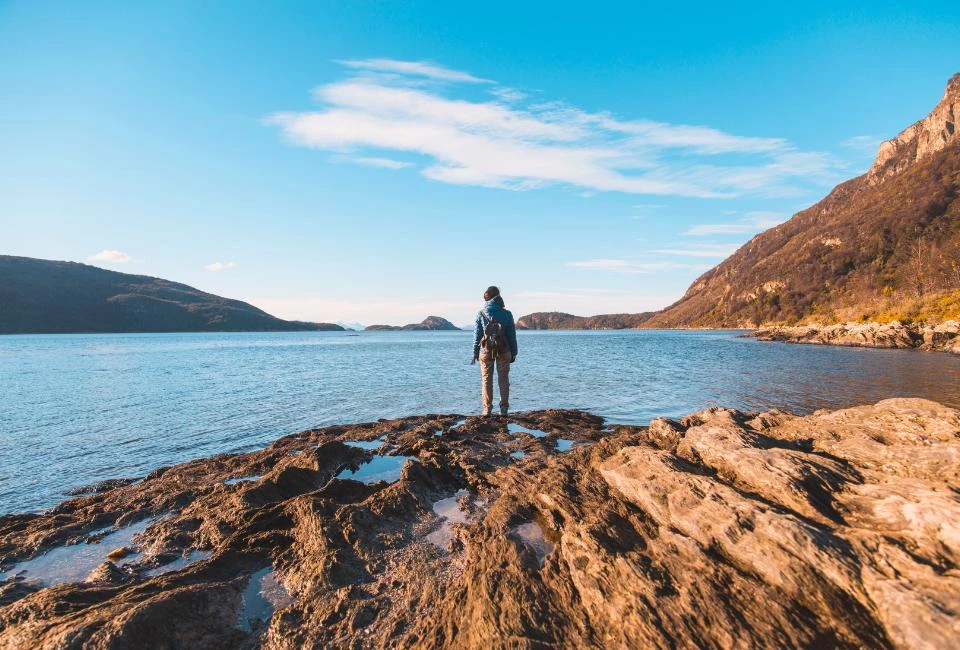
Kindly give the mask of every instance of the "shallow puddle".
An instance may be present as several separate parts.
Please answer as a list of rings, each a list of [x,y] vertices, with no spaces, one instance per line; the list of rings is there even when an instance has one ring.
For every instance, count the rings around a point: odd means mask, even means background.
[[[370,484],[380,481],[393,482],[400,478],[402,468],[407,460],[416,459],[412,456],[389,456],[375,455],[371,460],[364,463],[355,471],[350,469],[343,470],[335,477],[339,479],[350,479]]]
[[[242,595],[242,604],[239,619],[239,626],[244,630],[249,631],[260,628],[264,624],[269,621],[275,611],[291,606],[294,602],[292,597],[278,578],[272,567],[267,567],[255,573],[250,578]]]
[[[458,523],[467,523],[468,513],[462,509],[459,503],[460,498],[469,494],[467,490],[460,489],[454,496],[436,501],[432,507],[434,514],[443,520],[440,527],[426,536],[426,540],[445,550],[447,549],[453,536],[452,525]]]
[[[535,522],[529,522],[518,526],[511,531],[516,536],[533,550],[540,566],[542,567],[547,556],[554,549],[554,544],[547,540],[540,525]]]
[[[465,425],[467,420],[465,418],[459,420],[449,427],[451,431],[460,429],[463,425]]]
[[[385,442],[385,436],[371,441],[343,441],[343,444],[353,447],[369,450],[374,450],[380,448]]]
[[[514,423],[508,423],[507,426],[509,432],[514,434],[519,433],[523,433],[538,438],[546,437],[546,433],[540,430],[530,429]]]
[[[176,559],[164,565],[150,569],[146,573],[147,576],[153,577],[180,570],[196,562],[208,559],[212,556],[212,552],[207,550],[191,550],[184,556],[182,555]]]
[[[134,536],[144,531],[159,518],[154,516],[105,535],[98,543],[85,543],[56,547],[37,557],[18,563],[5,573],[0,573],[0,579],[21,575],[26,579],[38,581],[44,586],[83,581],[91,572],[107,560],[107,554],[117,548],[134,546]],[[124,564],[132,561],[136,554],[132,554],[117,564]]]
[[[526,454],[525,452],[521,451],[515,451],[510,454],[511,458],[519,460],[525,458]]]
[[[224,485],[232,485],[244,482],[251,482],[260,480],[262,477],[262,475],[254,475],[252,476],[231,478],[224,481],[223,482]]]
[[[557,439],[556,443],[556,447],[557,451],[562,452],[566,452],[570,450],[574,446],[575,442],[571,440],[561,439]]]

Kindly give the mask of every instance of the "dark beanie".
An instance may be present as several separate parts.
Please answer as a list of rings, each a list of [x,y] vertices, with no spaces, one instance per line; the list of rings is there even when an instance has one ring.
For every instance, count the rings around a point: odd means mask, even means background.
[[[500,296],[500,291],[498,287],[494,286],[489,286],[485,291],[483,295],[483,299],[488,301]]]

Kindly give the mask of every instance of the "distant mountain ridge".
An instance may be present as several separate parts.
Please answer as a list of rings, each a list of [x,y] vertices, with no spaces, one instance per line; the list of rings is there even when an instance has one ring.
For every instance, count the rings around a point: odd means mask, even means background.
[[[210,294],[186,285],[154,277],[121,273],[79,263],[0,255],[0,334],[31,333],[183,332],[218,331],[309,331],[322,330],[343,331],[342,326],[326,323],[311,323],[279,319],[247,303]]]
[[[524,330],[602,330],[633,329],[641,327],[655,312],[611,314],[607,314],[584,317],[561,312],[537,312],[520,317],[517,321],[517,329]]]
[[[419,323],[409,324],[403,326],[383,325],[370,325],[365,328],[366,331],[460,331],[460,329],[444,318],[437,316],[429,316]]]
[[[793,216],[790,220],[754,237],[727,259],[695,280],[682,298],[648,320],[644,327],[752,327],[770,323],[921,320],[934,322],[960,318],[960,73],[950,78],[943,97],[930,114],[880,146],[876,160],[867,173],[838,185],[823,200]]]

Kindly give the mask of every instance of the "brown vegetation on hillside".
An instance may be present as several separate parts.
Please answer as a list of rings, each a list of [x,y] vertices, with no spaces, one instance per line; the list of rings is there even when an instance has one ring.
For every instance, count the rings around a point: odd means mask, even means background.
[[[941,320],[960,316],[960,145],[955,126],[960,108],[960,74],[949,81],[946,95],[930,115],[882,146],[875,165],[868,173],[837,186],[827,197],[784,223],[753,238],[729,258],[700,277],[682,299],[650,319],[647,327],[719,326],[724,327],[752,327],[762,323],[852,320]]]

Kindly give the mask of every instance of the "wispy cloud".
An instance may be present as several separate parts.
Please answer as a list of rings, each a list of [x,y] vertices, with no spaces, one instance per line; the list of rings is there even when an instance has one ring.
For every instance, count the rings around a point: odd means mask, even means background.
[[[788,217],[783,213],[764,211],[753,211],[746,214],[743,218],[733,222],[723,223],[699,224],[688,229],[684,234],[692,236],[705,236],[750,234],[765,230],[780,224]]]
[[[106,249],[86,258],[90,261],[96,261],[123,264],[131,261],[130,255],[124,252],[114,250]]]
[[[412,163],[397,160],[389,158],[379,157],[349,156],[344,156],[341,160],[367,166],[389,169],[400,169],[412,166]]]
[[[862,152],[874,152],[878,149],[882,139],[876,136],[870,135],[859,135],[848,138],[840,144],[849,149]]]
[[[359,161],[378,157],[383,152],[402,152],[426,157],[421,175],[438,182],[521,190],[564,184],[588,192],[612,191],[639,194],[726,198],[744,195],[779,196],[800,193],[809,185],[830,182],[839,165],[827,154],[799,151],[783,138],[741,136],[705,126],[674,124],[642,119],[621,120],[606,112],[592,113],[561,102],[524,103],[520,92],[498,86],[494,91],[500,101],[481,101],[456,95],[455,83],[482,83],[488,80],[431,63],[376,59],[342,61],[353,73],[341,80],[315,88],[312,95],[321,107],[314,111],[272,113],[265,123],[277,126],[291,143],[352,156]],[[737,153],[738,165],[722,164],[718,156]]]
[[[426,78],[441,81],[467,83],[493,83],[488,80],[480,78],[468,73],[447,68],[430,62],[422,61],[418,62],[397,60],[386,58],[361,59],[342,60],[338,62],[348,68],[377,72],[382,72]]]
[[[218,272],[234,268],[238,265],[235,262],[231,261],[223,263],[218,261],[204,266],[207,271]]]
[[[502,101],[510,103],[517,102],[527,98],[529,95],[513,88],[502,86],[497,86],[491,89],[490,88],[490,93]]]
[[[653,254],[699,258],[725,258],[735,252],[738,247],[738,244],[714,244],[699,244],[677,247],[656,249],[649,251]]]
[[[678,270],[701,269],[702,265],[689,264],[670,261],[663,261],[643,262],[634,260],[602,258],[569,262],[565,265],[569,267],[598,271],[606,271],[619,273],[640,274],[650,274],[668,270]]]

